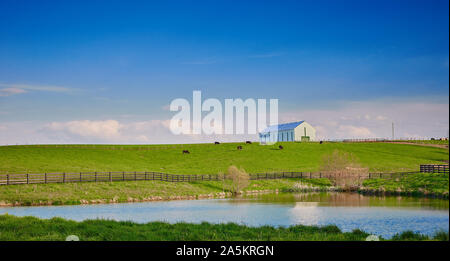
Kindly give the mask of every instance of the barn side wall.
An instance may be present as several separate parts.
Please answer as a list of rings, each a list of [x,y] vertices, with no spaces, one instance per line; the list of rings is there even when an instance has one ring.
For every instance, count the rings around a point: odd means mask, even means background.
[[[301,141],[301,137],[304,136],[304,128],[306,128],[307,137],[308,136],[310,137],[310,141],[315,141],[316,139],[316,130],[309,124],[305,122],[303,122],[303,123],[296,127],[295,130],[295,141]]]

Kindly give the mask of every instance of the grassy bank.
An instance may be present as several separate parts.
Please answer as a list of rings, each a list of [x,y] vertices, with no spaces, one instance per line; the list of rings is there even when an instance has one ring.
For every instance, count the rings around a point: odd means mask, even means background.
[[[214,181],[184,182],[176,183],[157,181],[125,181],[123,182],[108,182],[37,184],[0,186],[0,206],[23,205],[63,205],[97,203],[112,203],[183,199],[216,198],[231,196],[221,181]],[[448,199],[449,191],[449,174],[418,173],[408,175],[404,177],[395,179],[371,179],[365,180],[360,188],[360,192],[396,194],[418,196],[436,196]],[[327,178],[320,179],[289,179],[267,180],[252,180],[244,190],[246,193],[279,191],[284,192],[318,191],[336,190]]]
[[[0,215],[0,241],[13,240],[63,240],[70,235],[76,235],[83,241],[101,240],[106,241],[138,240],[169,241],[200,240],[207,241],[211,240],[226,241],[325,241],[363,241],[369,234],[359,230],[345,233],[335,226],[326,226],[322,227],[297,225],[286,228],[277,228],[269,226],[251,227],[231,223],[227,224],[211,224],[207,223],[195,224],[182,223],[172,224],[157,222],[142,224],[102,220],[90,220],[78,222],[56,218],[46,220],[33,217],[17,217],[9,215]],[[411,232],[405,232],[393,237],[392,240],[448,240],[448,233],[442,232],[432,238]]]
[[[418,196],[423,195],[433,195],[448,198],[449,194],[449,174],[437,173],[418,173],[416,174],[411,174],[395,179],[368,179],[364,181],[361,191],[372,192],[380,192],[385,193],[387,192],[395,194],[416,195]]]
[[[157,181],[127,181],[123,182],[74,183],[16,185],[0,186],[0,205],[7,205],[11,204],[20,205],[47,205],[45,204],[60,205],[90,203],[110,203],[159,200],[182,199],[191,199],[213,197],[223,197],[224,188],[222,182],[214,181],[190,182],[191,183],[184,182],[176,183]],[[257,180],[251,181],[249,185],[244,191],[257,191],[274,190],[286,191],[294,187],[300,183],[320,188],[329,185],[329,181],[325,179],[285,179],[281,180]]]
[[[225,171],[229,166],[233,165],[244,168],[249,173],[284,170],[301,171],[318,171],[320,162],[323,156],[337,149],[341,151],[352,153],[359,158],[362,165],[369,168],[370,172],[383,172],[414,171],[418,170],[420,164],[433,163],[439,164],[448,159],[449,155],[448,149],[392,143],[339,143],[327,142],[323,144],[315,143],[290,143],[282,143],[284,150],[278,150],[278,144],[273,146],[261,146],[257,144],[248,144],[226,143],[217,145],[211,144],[161,145],[48,145],[12,146],[0,146],[0,172],[35,172],[39,173],[50,172],[110,171],[157,171],[178,174],[214,174]],[[242,152],[236,149],[237,144],[243,146]],[[182,154],[182,150],[189,150],[190,154]]]

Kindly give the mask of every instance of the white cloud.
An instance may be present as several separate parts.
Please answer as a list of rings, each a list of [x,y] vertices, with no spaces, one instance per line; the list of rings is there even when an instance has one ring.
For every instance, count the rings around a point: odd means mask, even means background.
[[[99,121],[89,120],[76,120],[78,121],[56,122],[45,123],[41,122],[21,122],[7,123],[0,126],[0,144],[87,144],[91,143],[102,144],[169,144],[198,143],[218,141],[225,142],[232,142],[248,140],[256,140],[257,135],[173,135],[169,130],[170,120],[157,120],[120,122],[116,120],[103,120]]]
[[[0,89],[0,96],[7,97],[5,96],[10,96],[18,94],[27,93],[25,92],[28,92],[23,89],[18,88],[14,87],[15,88],[6,88]]]
[[[371,138],[391,138],[392,122],[395,122],[395,137],[400,138],[418,138],[443,137],[447,135],[449,128],[449,110],[448,103],[444,104],[428,102],[396,102],[391,103],[381,102],[354,102],[338,108],[322,110],[314,109],[291,111],[279,114],[279,123],[305,120],[316,128],[319,139]],[[173,135],[169,128],[171,119],[140,120],[132,120],[136,117],[118,117],[118,119],[96,120],[81,120],[58,122],[1,122],[0,127],[0,144],[77,143],[145,144],[182,143],[194,143],[220,141],[227,142],[249,140],[256,140],[258,135]],[[369,118],[360,115],[371,115]]]
[[[387,120],[389,118],[379,115],[378,116],[377,115],[375,119],[381,121]]]
[[[0,90],[0,96],[9,96],[13,95],[26,93],[30,91],[37,91],[52,92],[67,93],[71,93],[75,91],[76,89],[59,86],[39,85],[17,84],[8,84],[0,83],[0,87],[4,87]]]
[[[399,138],[416,137],[442,137],[446,136],[449,128],[449,107],[448,103],[441,103],[409,101],[396,101],[392,102],[380,101],[374,101],[370,102],[349,102],[344,106],[338,108],[325,110],[315,109],[298,110],[282,113],[279,115],[280,122],[288,122],[300,120],[305,120],[315,127],[317,131],[316,135],[323,139],[366,138],[390,138],[392,135],[392,122],[394,122],[395,130],[395,137]]]
[[[427,138],[423,136],[418,134],[412,133],[407,133],[409,132],[405,133],[405,136],[410,138],[413,139],[422,139]]]
[[[165,105],[161,107],[162,109],[162,110],[166,111],[170,111],[170,104],[166,104],[168,105]]]
[[[360,127],[349,125],[340,125],[337,130],[337,134],[342,137],[353,138],[375,138],[376,136],[375,134],[370,131],[367,127]]]
[[[71,134],[78,135],[82,137],[94,137],[98,138],[107,139],[115,138],[120,136],[120,129],[124,127],[117,121],[115,120],[96,121],[85,120],[81,121],[57,122],[53,122],[48,125],[48,129],[55,131],[65,131]]]

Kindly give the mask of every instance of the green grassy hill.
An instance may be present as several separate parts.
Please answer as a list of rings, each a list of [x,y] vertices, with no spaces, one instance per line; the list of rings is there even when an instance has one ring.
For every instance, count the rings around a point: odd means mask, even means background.
[[[225,170],[231,165],[242,167],[250,173],[270,171],[317,171],[323,155],[331,152],[336,149],[353,153],[360,159],[361,164],[367,167],[373,172],[417,171],[420,164],[433,163],[442,163],[450,158],[448,149],[404,144],[382,143],[281,143],[285,148],[279,151],[278,146],[262,146],[258,144],[248,144],[226,143],[224,144],[154,145],[42,145],[16,146],[0,146],[0,172],[68,172],[91,171],[156,171],[179,174],[214,174]],[[237,144],[243,146],[242,152],[236,149]],[[191,154],[182,154],[182,150],[189,150]]]

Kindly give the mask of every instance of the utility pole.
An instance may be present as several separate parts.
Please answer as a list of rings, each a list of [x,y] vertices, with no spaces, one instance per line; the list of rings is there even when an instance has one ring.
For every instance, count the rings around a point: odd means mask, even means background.
[[[392,140],[394,140],[394,122],[392,122]]]

